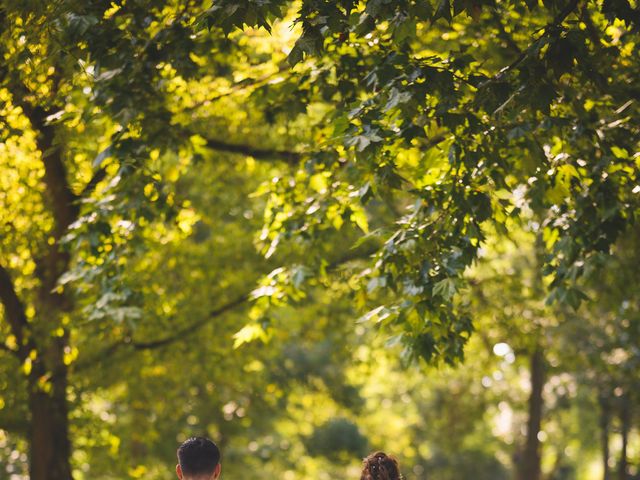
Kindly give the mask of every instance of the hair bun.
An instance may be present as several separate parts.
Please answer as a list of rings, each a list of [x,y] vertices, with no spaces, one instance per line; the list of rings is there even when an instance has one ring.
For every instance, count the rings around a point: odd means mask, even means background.
[[[381,451],[378,451],[373,453],[364,459],[361,480],[398,480],[402,478],[400,474],[397,460],[393,457]]]

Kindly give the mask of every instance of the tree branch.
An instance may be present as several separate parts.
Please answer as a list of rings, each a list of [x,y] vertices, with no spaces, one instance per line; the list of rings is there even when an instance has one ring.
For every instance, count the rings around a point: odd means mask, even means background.
[[[522,51],[513,38],[506,30],[501,17],[496,7],[491,7],[491,13],[492,17],[497,27],[499,35],[507,45],[511,51],[517,55],[521,55]]]
[[[193,322],[175,333],[162,339],[148,342],[130,342],[134,349],[139,350],[146,350],[153,349],[165,346],[196,332],[200,328],[208,323],[213,319],[246,303],[251,299],[251,293],[253,289],[243,294],[234,300],[210,312],[208,316]],[[363,252],[352,252],[330,263],[326,270],[331,271],[346,263],[372,254],[371,248]]]
[[[562,9],[554,19],[550,26],[556,26],[562,23],[576,8],[580,2],[580,0],[570,0],[563,10]]]
[[[194,333],[200,328],[215,318],[242,305],[250,300],[253,289],[251,289],[226,304],[211,311],[208,316],[193,322],[189,325],[162,339],[148,342],[137,342],[131,341],[129,344],[137,350],[147,350],[165,346],[189,335]],[[327,267],[327,271],[332,271],[345,264],[355,260],[367,257],[374,253],[378,248],[370,247],[361,251],[352,251],[330,263]]]
[[[238,307],[247,302],[250,298],[250,293],[245,293],[237,298],[211,311],[207,316],[195,321],[170,335],[164,338],[147,342],[140,342],[130,341],[129,344],[136,350],[146,350],[153,349],[165,346],[196,332],[200,328],[214,319]]]
[[[290,165],[295,165],[299,163],[304,155],[303,153],[287,150],[260,148],[244,144],[236,144],[214,139],[205,139],[207,148],[217,151],[253,157],[258,160],[280,160]],[[100,167],[94,171],[93,176],[78,196],[78,199],[86,198],[94,192],[98,184],[106,178],[107,173],[105,167]]]
[[[28,323],[24,307],[16,292],[9,272],[0,264],[0,300],[4,306],[4,315],[8,322],[12,333],[15,336],[18,347],[18,352],[6,348],[11,352],[18,355],[18,357],[24,360],[29,353],[29,349],[25,343],[25,332],[28,328]]]
[[[82,199],[86,198],[92,194],[95,190],[100,182],[106,178],[107,170],[103,167],[99,167],[94,173],[91,179],[86,185],[79,195],[79,198]]]
[[[278,159],[290,164],[298,164],[304,155],[298,152],[285,150],[259,148],[248,145],[228,143],[224,141],[213,139],[206,139],[206,144],[209,149],[220,151],[244,155],[253,157],[258,160]]]
[[[115,352],[123,347],[130,346],[136,351],[151,350],[167,346],[197,332],[200,328],[224,314],[234,310],[248,302],[251,298],[253,288],[248,290],[233,300],[209,312],[207,316],[193,322],[174,333],[163,338],[146,342],[139,342],[135,341],[129,337],[122,340],[111,345],[98,354],[88,359],[84,362],[76,364],[73,370],[77,371],[84,370],[92,366],[97,362],[108,357]],[[378,247],[374,245],[371,245],[366,248],[350,252],[327,265],[327,271],[332,271],[343,265],[352,261],[368,257],[377,251]]]
[[[502,68],[499,72],[479,86],[479,88],[484,87],[501,79],[506,74],[522,63],[529,55],[532,46],[548,33],[551,28],[559,26],[576,8],[581,0],[571,0],[565,7],[564,9],[560,11],[552,21],[544,27],[544,33],[539,37],[530,45],[524,50],[521,53],[512,63]]]
[[[79,212],[78,198],[73,192],[70,186],[60,146],[56,144],[56,127],[50,123],[51,111],[33,103],[38,98],[24,83],[18,75],[13,75],[5,68],[0,77],[8,79],[7,87],[11,93],[14,104],[20,107],[30,123],[36,137],[36,143],[41,155],[41,160],[44,166],[44,184],[54,222],[51,234],[54,240],[46,249],[41,258],[35,258],[36,274],[40,281],[39,291],[41,300],[45,300],[43,309],[56,308],[67,311],[70,306],[70,298],[64,293],[54,292],[58,278],[68,267],[70,255],[60,247],[59,240],[66,232],[68,227],[78,218]],[[30,348],[35,348],[32,338],[27,340]],[[54,79],[54,89],[57,88],[57,79]],[[27,327],[26,318],[23,327]]]
[[[130,337],[126,337],[120,341],[114,343],[103,350],[98,354],[81,363],[75,364],[74,371],[80,371],[90,367],[101,360],[107,358],[121,348],[129,346],[137,351],[150,350],[166,346],[196,332],[203,326],[212,320],[240,306],[249,300],[251,292],[247,292],[233,300],[213,310],[207,315],[172,334],[164,338],[153,340],[146,342],[136,342]]]
[[[54,112],[36,104],[32,99],[38,96],[28,88],[17,72],[13,72],[5,65],[1,65],[0,70],[0,79],[4,80],[11,94],[13,103],[21,108],[24,114],[30,122],[32,128],[36,134],[36,143],[40,151],[45,170],[44,180],[46,189],[52,204],[52,211],[56,226],[54,233],[56,238],[60,238],[65,232],[67,227],[77,219],[79,213],[78,198],[73,192],[70,186],[60,147],[55,144],[55,126],[49,122],[49,118]],[[53,78],[52,91],[57,92],[61,77],[56,74]]]
[[[70,187],[60,149],[55,143],[55,127],[47,121],[52,112],[34,104],[27,99],[34,95],[24,84],[20,79],[13,78],[4,70],[2,77],[9,77],[8,87],[11,91],[13,102],[22,109],[36,135],[36,141],[45,169],[44,180],[47,192],[52,204],[52,211],[56,226],[54,232],[55,238],[60,238],[64,233],[66,229],[78,216],[79,208],[76,202],[77,198]]]
[[[52,204],[52,211],[56,224],[55,237],[60,238],[65,232],[68,226],[77,219],[79,212],[78,199],[71,189],[68,181],[66,169],[63,161],[60,147],[55,144],[55,127],[47,122],[49,112],[38,106],[34,107],[22,99],[17,102],[22,108],[36,133],[36,141],[41,154],[45,169],[44,182]]]
[[[231,96],[240,91],[240,92],[254,87],[257,88],[267,83],[276,76],[288,72],[290,77],[290,69],[288,65],[280,68],[276,71],[259,78],[251,79],[247,79],[238,82],[230,86],[227,92],[218,94],[210,98],[208,98],[182,110],[180,113],[190,113],[201,107],[210,105],[212,103],[223,98]]]
[[[45,169],[44,180],[47,192],[52,204],[52,211],[56,226],[54,232],[55,238],[60,238],[65,232],[67,227],[77,219],[79,208],[76,202],[77,198],[70,187],[60,147],[55,144],[55,127],[48,121],[53,112],[35,104],[30,98],[37,96],[29,89],[18,75],[12,73],[7,66],[1,66],[0,71],[0,78],[7,82],[7,87],[11,94],[13,103],[21,108],[24,114],[30,122],[32,128],[36,134],[36,141]],[[59,77],[54,77],[53,90],[57,89]]]
[[[593,44],[594,48],[598,48],[602,46],[600,36],[598,31],[594,24],[588,9],[588,5],[584,5],[582,9],[581,15],[581,19],[585,24],[587,28],[586,29]]]

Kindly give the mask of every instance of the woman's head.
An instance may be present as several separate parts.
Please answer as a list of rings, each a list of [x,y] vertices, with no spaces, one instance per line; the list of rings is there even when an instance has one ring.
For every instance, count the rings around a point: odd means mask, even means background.
[[[363,467],[361,476],[361,480],[399,480],[402,478],[400,474],[397,460],[393,456],[388,456],[383,452],[374,452],[363,460]]]

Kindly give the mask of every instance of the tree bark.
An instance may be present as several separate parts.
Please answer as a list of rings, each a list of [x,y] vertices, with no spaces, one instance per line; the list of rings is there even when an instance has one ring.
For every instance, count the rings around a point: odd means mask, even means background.
[[[619,480],[627,480],[628,476],[628,441],[631,419],[631,413],[628,396],[624,395],[621,399],[620,417],[621,427],[620,436],[621,434],[621,447],[620,456],[618,464],[618,476]]]
[[[32,323],[28,321],[24,312],[24,307],[18,296],[8,271],[0,264],[0,295],[11,330],[17,340],[18,348],[14,353],[22,363],[32,365],[27,377],[29,407],[30,415],[28,432],[29,444],[29,467],[31,480],[71,480],[70,458],[70,444],[68,436],[68,411],[66,398],[67,368],[64,362],[64,350],[67,343],[66,335],[45,340],[41,337],[37,343],[34,338]],[[49,315],[59,313],[61,304],[55,307],[49,303],[51,309],[38,320],[43,324],[49,324]],[[51,300],[57,298],[41,287],[41,294]]]
[[[602,455],[603,475],[603,480],[610,480],[611,477],[609,463],[610,456],[609,441],[610,419],[610,405],[607,397],[601,394],[599,398],[600,410],[600,438]]]
[[[543,350],[538,346],[531,355],[530,360],[531,391],[528,403],[528,416],[525,445],[523,449],[518,468],[517,480],[539,480],[541,471],[540,441],[538,437],[541,427],[543,408],[543,390],[545,382],[545,362]]]
[[[30,420],[29,451],[30,480],[72,480],[70,463],[71,447],[69,436],[68,405],[66,395],[68,368],[64,361],[64,354],[68,347],[69,331],[62,321],[63,316],[72,309],[71,298],[64,292],[57,289],[58,278],[68,269],[71,255],[60,246],[60,241],[70,225],[79,217],[78,197],[71,191],[60,146],[56,144],[56,128],[46,120],[50,113],[41,107],[30,104],[23,97],[18,101],[36,134],[36,140],[44,167],[44,181],[49,209],[54,217],[54,225],[51,234],[54,240],[36,260],[36,274],[39,280],[37,308],[37,319],[29,325],[32,336],[38,339],[38,347],[32,360],[32,369],[28,376]],[[27,90],[20,85],[16,90]]]
[[[67,368],[59,369],[46,382],[40,374],[44,372],[44,379],[48,376],[43,367],[38,365],[35,373],[29,376],[29,405],[31,416],[29,441],[30,445],[29,467],[31,480],[71,480],[72,476],[69,459],[70,455],[70,445],[68,431],[68,409],[66,396],[67,376]]]

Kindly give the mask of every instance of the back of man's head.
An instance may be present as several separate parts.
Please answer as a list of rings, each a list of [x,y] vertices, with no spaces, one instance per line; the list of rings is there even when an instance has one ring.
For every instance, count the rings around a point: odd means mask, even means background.
[[[214,478],[214,473],[219,472],[220,452],[217,446],[209,439],[202,437],[192,437],[181,444],[177,451],[178,460],[179,464],[178,473],[179,478],[189,479]]]

